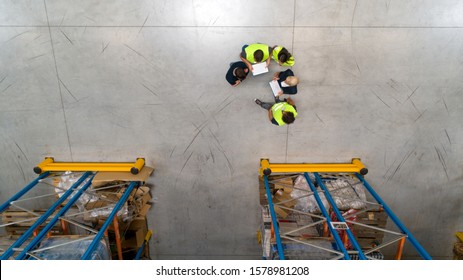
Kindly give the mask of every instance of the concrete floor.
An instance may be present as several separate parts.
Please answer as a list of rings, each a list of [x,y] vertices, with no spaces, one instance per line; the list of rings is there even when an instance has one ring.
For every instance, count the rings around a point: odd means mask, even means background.
[[[451,259],[454,232],[463,228],[463,132],[461,125],[463,118],[463,2],[455,0],[406,0],[253,1],[85,0],[81,1],[61,0],[1,0],[0,6],[0,201],[4,201],[36,176],[31,169],[46,156],[52,156],[58,161],[131,161],[143,156],[156,170],[150,181],[156,201],[149,215],[149,222],[155,233],[151,246],[154,259],[259,259],[260,250],[255,237],[259,219],[257,176],[260,158],[268,158],[273,162],[349,162],[354,157],[360,157],[370,171],[366,178],[435,259]],[[224,78],[230,62],[237,61],[242,44],[255,42],[284,45],[293,53],[296,63],[292,70],[302,79],[295,99],[300,114],[292,126],[276,127],[268,121],[266,112],[254,105],[253,98],[271,101],[270,74],[249,78],[237,88],[230,87]],[[415,250],[405,249],[406,258],[416,258]],[[272,62],[270,72],[284,69]]]

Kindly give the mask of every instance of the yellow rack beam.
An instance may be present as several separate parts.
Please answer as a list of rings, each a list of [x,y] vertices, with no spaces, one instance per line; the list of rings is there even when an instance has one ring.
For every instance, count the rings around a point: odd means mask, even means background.
[[[358,158],[354,158],[351,163],[304,163],[300,164],[282,163],[270,163],[268,159],[261,159],[260,168],[259,170],[260,176],[266,175],[270,175],[272,173],[293,173],[312,172],[335,173],[359,173],[362,175],[368,174],[368,170]]]
[[[113,172],[130,172],[133,174],[137,174],[143,167],[145,163],[144,158],[139,158],[133,163],[128,162],[118,163],[111,163],[89,162],[55,162],[52,157],[47,157],[40,163],[34,168],[34,172],[38,174],[49,171],[51,172],[64,171],[92,171],[96,172],[100,171]]]
[[[461,232],[456,232],[455,234],[461,243],[462,241],[463,243],[463,231],[459,231]]]

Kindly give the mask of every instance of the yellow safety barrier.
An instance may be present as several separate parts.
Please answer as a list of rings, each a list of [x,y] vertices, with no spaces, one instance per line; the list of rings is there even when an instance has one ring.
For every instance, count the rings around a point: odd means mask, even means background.
[[[261,159],[261,165],[259,171],[261,176],[265,175],[269,175],[272,173],[293,173],[312,172],[335,173],[359,173],[362,175],[368,174],[368,170],[358,158],[354,158],[351,163],[304,163],[300,164],[282,163],[270,163],[268,159]]]
[[[49,171],[51,172],[66,171],[92,171],[96,172],[100,171],[113,172],[130,172],[133,174],[137,174],[142,169],[145,164],[144,158],[139,158],[133,163],[128,162],[116,163],[92,162],[55,162],[53,157],[47,157],[40,163],[34,168],[34,172],[38,174]]]

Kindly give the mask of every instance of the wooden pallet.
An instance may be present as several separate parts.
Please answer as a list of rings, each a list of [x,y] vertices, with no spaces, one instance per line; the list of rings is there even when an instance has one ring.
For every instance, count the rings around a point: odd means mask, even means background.
[[[385,232],[380,230],[376,229],[369,228],[358,225],[350,225],[350,227],[359,244],[362,249],[370,249],[382,243],[384,236]],[[371,226],[377,227],[382,229],[386,228],[388,215],[385,212],[372,210],[356,215],[356,222]]]
[[[2,224],[12,224],[4,227],[8,235],[21,235],[25,233],[37,220],[32,218],[37,218],[43,215],[47,211],[41,210],[37,210],[31,211],[39,216],[37,216],[29,212],[23,211],[8,210],[2,213]],[[61,224],[57,223],[52,229],[51,232],[53,234],[62,234]],[[46,221],[46,222],[39,226],[38,229],[39,231],[45,227],[45,226],[52,218],[56,213],[55,211]]]

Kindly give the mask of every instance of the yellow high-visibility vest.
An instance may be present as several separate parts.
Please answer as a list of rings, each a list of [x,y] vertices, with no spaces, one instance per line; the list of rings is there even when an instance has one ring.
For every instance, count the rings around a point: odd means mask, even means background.
[[[274,48],[272,52],[272,56],[273,60],[279,63],[278,56],[280,52],[283,48],[282,46],[278,46]],[[283,62],[282,66],[293,66],[295,63],[293,56],[291,55],[289,59],[284,63]]]
[[[252,44],[245,48],[246,59],[250,62],[253,63],[257,63],[254,58],[254,52],[258,50],[262,50],[264,55],[262,61],[264,61],[268,59],[270,54],[269,53],[269,46],[264,44],[259,44],[255,43],[257,44]]]
[[[271,109],[272,111],[273,117],[280,127],[286,124],[282,119],[282,112],[284,111],[288,112],[292,112],[295,118],[297,117],[297,112],[295,108],[293,106],[286,102],[281,102],[273,105]]]

